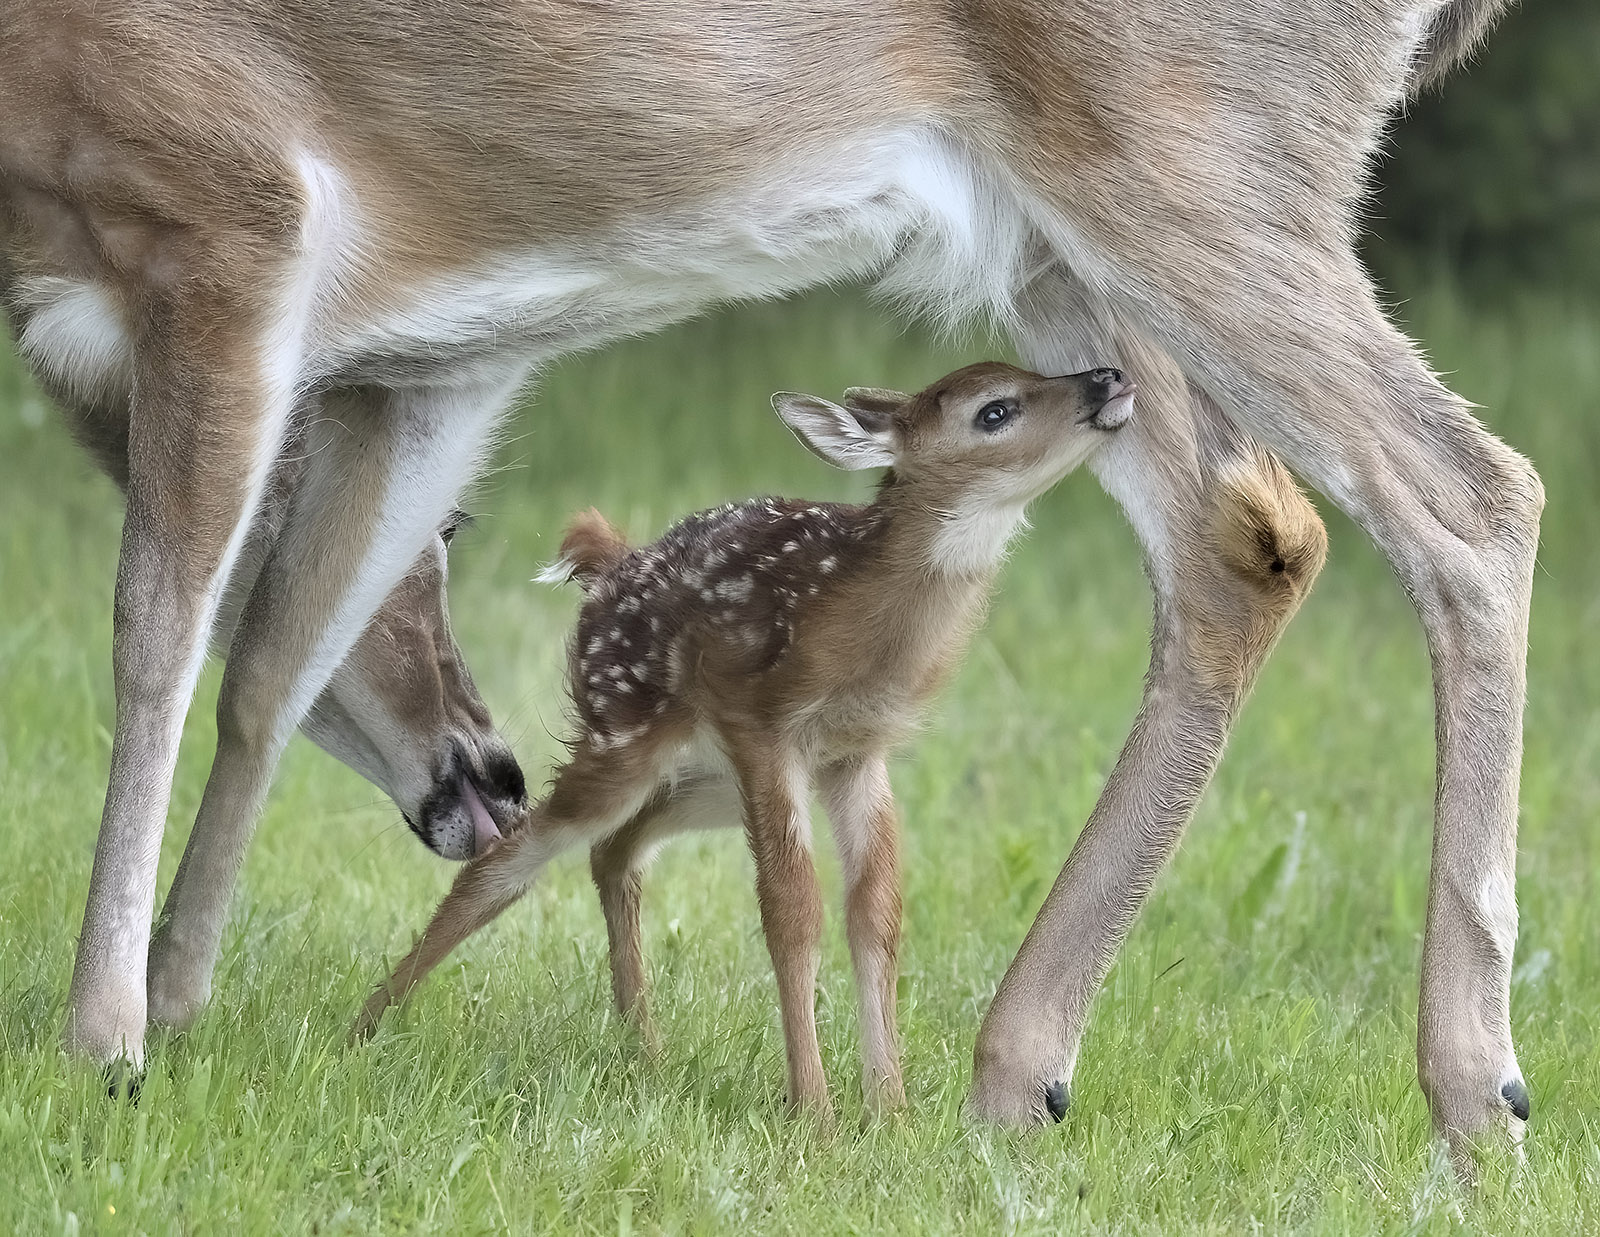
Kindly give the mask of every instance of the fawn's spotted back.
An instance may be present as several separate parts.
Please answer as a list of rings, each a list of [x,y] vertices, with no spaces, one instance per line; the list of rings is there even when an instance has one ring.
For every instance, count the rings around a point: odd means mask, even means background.
[[[579,722],[597,747],[629,743],[681,703],[691,662],[703,653],[713,654],[719,664],[753,675],[775,666],[790,648],[801,612],[833,582],[870,561],[885,524],[883,510],[870,506],[763,498],[730,504],[686,518],[653,543],[627,552],[611,567],[590,576],[571,651],[572,696]]]

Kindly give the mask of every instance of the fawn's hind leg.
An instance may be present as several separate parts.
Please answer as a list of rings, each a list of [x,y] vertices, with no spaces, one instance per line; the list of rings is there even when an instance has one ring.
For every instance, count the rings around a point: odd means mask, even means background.
[[[868,1110],[880,1112],[905,1106],[905,1098],[900,1066],[896,1017],[897,960],[901,926],[901,897],[898,866],[898,825],[885,762],[879,755],[831,766],[819,776],[819,788],[833,828],[846,883],[846,924],[858,994],[864,1094]]]
[[[367,1000],[351,1032],[353,1040],[369,1038],[386,1008],[403,1000],[458,944],[486,925],[526,893],[549,860],[575,846],[592,844],[616,830],[637,812],[659,785],[661,742],[601,750],[588,743],[579,743],[569,761],[557,771],[550,794],[530,809],[526,818],[502,843],[465,866],[411,950]]]
[[[641,944],[640,911],[643,872],[661,846],[672,836],[690,829],[737,825],[741,820],[737,784],[729,777],[710,777],[685,780],[641,809],[627,824],[591,847],[591,870],[606,920],[614,997],[619,1013],[636,1026],[650,1052],[659,1052],[660,1040],[648,1007],[647,983]]]

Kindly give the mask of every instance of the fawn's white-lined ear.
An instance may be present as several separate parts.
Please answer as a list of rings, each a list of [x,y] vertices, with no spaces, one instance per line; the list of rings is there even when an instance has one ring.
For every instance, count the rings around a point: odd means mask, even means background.
[[[873,410],[852,410],[814,396],[780,391],[772,397],[773,407],[783,421],[810,450],[828,463],[847,471],[890,466],[894,463],[896,439],[892,416]]]

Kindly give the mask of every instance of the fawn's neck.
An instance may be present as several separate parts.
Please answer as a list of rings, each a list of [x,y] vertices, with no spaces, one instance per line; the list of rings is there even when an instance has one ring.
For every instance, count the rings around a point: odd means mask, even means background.
[[[915,696],[932,689],[959,657],[983,611],[1010,538],[1023,524],[1022,508],[987,510],[974,503],[948,502],[912,483],[887,479],[865,514],[877,524],[869,569],[854,575],[847,602],[864,657],[889,677],[908,676]]]
[[[943,590],[952,586],[975,585],[986,591],[1001,566],[1012,538],[1027,525],[1022,502],[998,504],[984,495],[953,493],[890,475],[885,478],[869,510],[884,529],[882,546],[898,582],[907,586]]]

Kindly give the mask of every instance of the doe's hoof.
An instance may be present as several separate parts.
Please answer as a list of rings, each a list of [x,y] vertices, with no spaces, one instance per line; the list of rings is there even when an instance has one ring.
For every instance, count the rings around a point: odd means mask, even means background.
[[[1520,1120],[1525,1122],[1529,1119],[1531,1111],[1530,1097],[1522,1079],[1510,1079],[1501,1086],[1501,1095],[1513,1114]]]
[[[1047,1110],[1054,1121],[1058,1123],[1065,1118],[1070,1102],[1070,1090],[1065,1082],[1058,1080],[1047,1085],[1045,1089],[1045,1101]]]
[[[103,1073],[109,1098],[136,1106],[139,1100],[142,1087],[143,1073],[141,1069],[125,1059],[118,1059],[107,1064],[104,1068]]]

